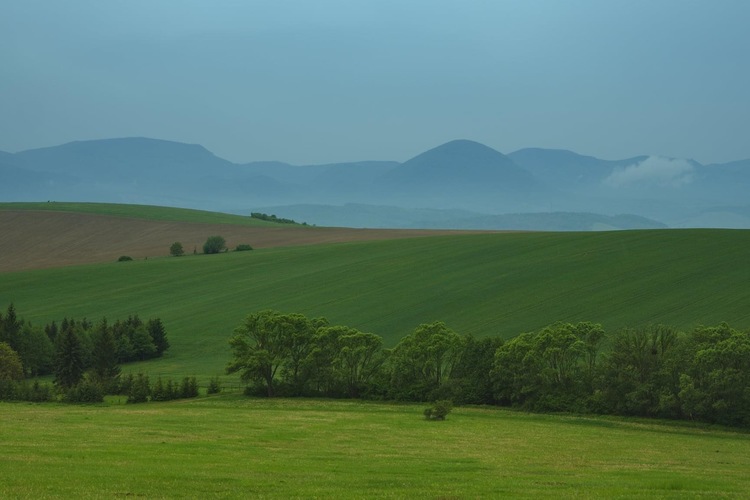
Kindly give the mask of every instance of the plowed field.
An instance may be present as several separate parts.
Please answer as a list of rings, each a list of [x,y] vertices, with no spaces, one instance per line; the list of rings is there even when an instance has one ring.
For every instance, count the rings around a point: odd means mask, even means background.
[[[415,237],[454,233],[458,231],[331,228],[294,226],[254,227],[236,225],[156,221],[80,213],[22,210],[0,210],[0,272],[6,272],[112,261],[124,255],[139,259],[168,256],[171,244],[180,241],[186,253],[201,252],[203,244],[209,236],[219,235],[225,238],[230,249],[239,244],[248,244],[257,249],[274,247]]]

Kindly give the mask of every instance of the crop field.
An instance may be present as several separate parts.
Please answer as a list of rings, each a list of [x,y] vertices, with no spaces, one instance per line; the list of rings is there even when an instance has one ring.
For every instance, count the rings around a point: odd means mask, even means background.
[[[172,347],[163,359],[129,367],[167,376],[195,375],[203,379],[222,373],[229,356],[228,338],[247,314],[267,308],[326,317],[332,322],[381,335],[389,347],[422,323],[442,320],[459,333],[509,337],[559,321],[590,321],[602,323],[607,331],[650,323],[664,323],[683,328],[726,321],[739,330],[750,327],[750,231],[714,230],[659,230],[593,233],[521,233],[459,234],[374,241],[263,248],[250,252],[156,258],[0,274],[0,304],[14,303],[19,314],[37,325],[67,317],[116,320],[135,313],[143,318],[160,317],[165,323]]]
[[[426,422],[421,416],[422,406],[310,400],[258,400],[230,394],[193,400],[133,405],[76,406],[0,403],[0,438],[4,447],[0,459],[0,498],[220,497],[271,498],[489,498],[493,497],[624,498],[742,498],[750,491],[750,435],[662,422],[617,418],[533,415],[494,409],[458,408],[443,422]]]
[[[202,252],[202,245],[209,236],[222,235],[231,249],[240,244],[250,244],[255,248],[267,248],[353,241],[363,241],[458,233],[456,231],[388,230],[337,228],[325,228],[273,223],[248,217],[210,212],[162,207],[81,203],[0,203],[0,273],[14,271],[93,263],[112,262],[124,254],[138,260],[169,255],[169,247],[176,241],[181,242],[186,253]]]

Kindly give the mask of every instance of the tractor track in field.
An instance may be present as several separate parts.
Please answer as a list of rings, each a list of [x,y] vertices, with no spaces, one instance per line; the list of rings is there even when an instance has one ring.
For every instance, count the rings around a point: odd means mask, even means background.
[[[484,231],[400,229],[369,229],[299,226],[245,226],[241,225],[160,221],[72,212],[60,212],[25,210],[0,210],[0,273],[114,261],[124,255],[137,259],[168,256],[170,244],[180,241],[186,253],[201,252],[203,244],[209,236],[219,235],[224,237],[230,250],[239,244],[248,244],[257,249],[278,247],[433,236],[437,235],[479,233]]]

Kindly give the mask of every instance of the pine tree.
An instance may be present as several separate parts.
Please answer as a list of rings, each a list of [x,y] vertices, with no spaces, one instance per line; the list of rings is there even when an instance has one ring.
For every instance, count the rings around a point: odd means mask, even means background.
[[[55,369],[55,384],[62,388],[66,389],[75,385],[81,380],[84,370],[84,353],[80,341],[73,328],[69,327],[60,334],[56,352]]]
[[[170,346],[162,321],[159,318],[148,320],[147,329],[151,337],[156,350],[154,355],[157,357],[161,357],[162,355]]]
[[[118,364],[118,353],[117,344],[112,329],[108,327],[106,318],[103,318],[97,327],[93,334],[92,369],[95,379],[102,384],[105,389],[109,389],[115,386],[116,379],[119,377],[120,371]]]

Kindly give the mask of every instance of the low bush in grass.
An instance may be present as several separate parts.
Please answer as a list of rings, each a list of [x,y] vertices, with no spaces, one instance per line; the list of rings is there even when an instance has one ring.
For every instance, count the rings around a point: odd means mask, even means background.
[[[240,251],[250,251],[254,249],[248,244],[240,244],[236,246],[235,251],[239,252]]]
[[[37,381],[30,383],[26,381],[0,380],[0,401],[15,401],[38,402],[47,402],[55,399],[55,390],[50,384],[42,384]]]
[[[104,401],[104,391],[101,385],[87,378],[85,378],[80,382],[66,391],[63,396],[63,401],[69,403],[100,403]]]
[[[425,409],[423,413],[427,420],[445,420],[447,416],[452,410],[453,404],[450,400],[437,400],[432,406]]]
[[[217,394],[221,392],[221,385],[220,380],[218,376],[216,376],[211,378],[207,387],[207,394]]]
[[[133,258],[129,256],[125,255],[118,257],[118,262],[122,262],[133,261]]]

